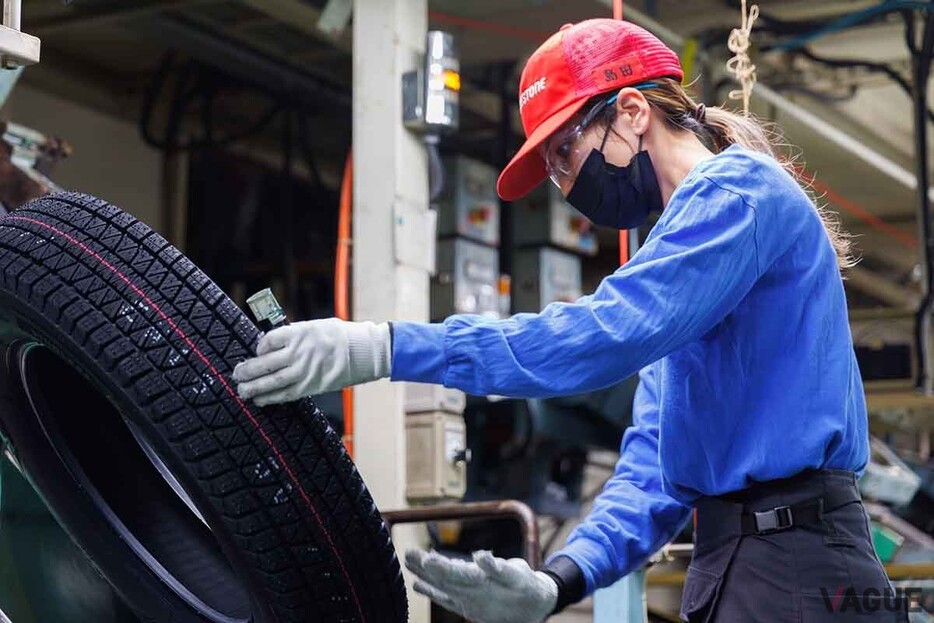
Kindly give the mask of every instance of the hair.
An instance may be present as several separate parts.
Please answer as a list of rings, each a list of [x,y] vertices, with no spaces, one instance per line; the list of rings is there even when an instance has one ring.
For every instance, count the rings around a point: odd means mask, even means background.
[[[716,154],[735,144],[772,157],[794,178],[810,198],[814,205],[837,257],[840,270],[852,267],[856,263],[851,253],[851,238],[842,228],[838,216],[819,201],[812,189],[811,182],[797,162],[801,152],[786,142],[781,132],[775,124],[763,122],[751,115],[747,116],[721,107],[698,105],[679,82],[671,78],[651,79],[655,87],[640,91],[651,106],[659,112],[667,126],[672,129],[692,132]],[[592,99],[597,102],[607,98],[605,93]],[[615,107],[608,107],[608,115],[615,115]]]

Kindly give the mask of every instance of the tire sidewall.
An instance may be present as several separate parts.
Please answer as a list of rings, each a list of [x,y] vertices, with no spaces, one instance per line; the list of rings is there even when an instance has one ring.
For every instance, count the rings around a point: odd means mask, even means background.
[[[202,618],[146,565],[103,516],[65,460],[53,445],[29,406],[9,378],[4,378],[10,396],[0,411],[0,427],[8,434],[14,454],[29,480],[60,524],[132,609],[138,613],[171,612],[171,617],[152,621],[203,622]],[[154,426],[123,388],[119,387],[100,366],[99,362],[77,346],[63,330],[19,298],[0,290],[0,316],[4,328],[0,342],[5,348],[17,339],[34,341],[50,350],[101,392],[123,417],[131,421],[182,485],[204,518],[232,567],[250,591],[254,609],[263,601],[256,596],[261,593],[253,572],[229,537],[223,522],[203,491],[156,431]],[[254,623],[274,621],[269,611],[251,617]],[[86,418],[94,414],[82,414],[78,405],[75,413]],[[192,618],[177,618],[186,614]]]

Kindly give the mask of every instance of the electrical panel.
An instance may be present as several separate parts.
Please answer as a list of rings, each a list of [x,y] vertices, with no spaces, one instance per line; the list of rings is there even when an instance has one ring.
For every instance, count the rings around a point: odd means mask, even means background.
[[[499,318],[499,254],[497,249],[462,238],[439,241],[437,259],[437,273],[431,285],[431,319],[441,320],[455,313],[480,314]]]
[[[590,221],[568,203],[552,183],[540,184],[529,196],[512,204],[512,232],[514,244],[518,247],[549,245],[554,246],[588,256],[597,255],[598,247],[596,234]]]
[[[469,458],[466,441],[466,429],[463,415],[441,412],[406,415],[406,452],[407,484],[406,495],[409,500],[421,502],[461,498],[466,490],[466,464]]]
[[[512,281],[513,287],[512,298],[513,312],[538,312],[552,302],[574,302],[582,296],[582,269],[580,257],[571,253],[547,247],[518,250],[514,255]]]
[[[915,317],[910,311],[894,316],[890,315],[885,317],[885,322],[870,318],[864,319],[854,318],[851,322],[855,354],[865,388],[869,390],[913,389],[917,373],[917,360],[915,344]]]
[[[423,383],[405,383],[405,413],[416,413],[438,411],[443,411],[454,414],[462,414],[466,407],[466,394],[462,391],[440,385]]]
[[[442,237],[451,236],[461,236],[493,246],[498,246],[500,242],[500,221],[499,202],[496,192],[497,170],[487,164],[461,156],[445,158],[445,186],[439,202],[440,220],[439,233]]]

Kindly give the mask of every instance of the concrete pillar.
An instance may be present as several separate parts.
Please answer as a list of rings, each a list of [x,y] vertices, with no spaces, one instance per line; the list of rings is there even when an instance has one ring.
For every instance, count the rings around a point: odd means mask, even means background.
[[[412,249],[412,230],[400,230],[400,224],[416,227],[428,210],[427,158],[423,143],[402,126],[401,78],[404,72],[414,69],[423,57],[427,26],[427,0],[353,0],[353,142],[354,158],[353,255],[353,320],[385,321],[394,319],[429,320],[429,274],[426,268],[405,260]],[[403,386],[384,381],[355,388],[355,462],[380,508],[385,510],[405,507],[405,455]],[[409,547],[425,547],[423,526],[400,526],[394,530],[394,543],[401,557]],[[412,592],[409,578],[410,622],[429,622],[429,602]]]

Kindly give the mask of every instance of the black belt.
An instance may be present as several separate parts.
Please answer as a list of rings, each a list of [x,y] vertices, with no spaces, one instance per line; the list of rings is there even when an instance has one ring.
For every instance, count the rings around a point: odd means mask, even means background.
[[[744,508],[741,517],[742,535],[760,535],[778,532],[794,528],[795,526],[819,523],[823,515],[847,504],[860,500],[858,489],[847,485],[828,489],[823,495],[788,506],[780,506],[765,510],[755,511]]]

